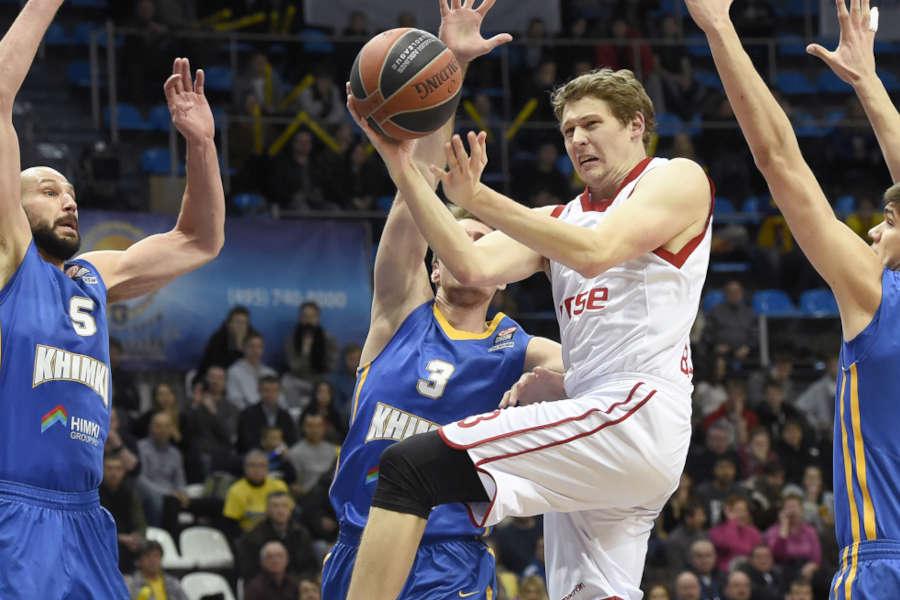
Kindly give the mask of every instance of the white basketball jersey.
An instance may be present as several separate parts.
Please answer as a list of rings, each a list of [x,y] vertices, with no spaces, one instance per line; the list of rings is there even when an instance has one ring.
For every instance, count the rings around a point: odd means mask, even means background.
[[[605,382],[634,375],[644,375],[661,379],[688,393],[692,391],[692,368],[689,335],[697,313],[710,255],[712,203],[706,229],[690,241],[676,255],[661,248],[611,268],[594,278],[588,279],[564,265],[551,261],[552,288],[560,328],[563,358],[566,369],[565,386],[568,397],[577,397],[598,388]],[[627,201],[641,177],[652,169],[668,163],[668,159],[646,158],[631,171],[612,199],[601,201],[592,199],[588,190],[565,206],[557,207],[552,215],[571,224],[593,229],[617,205]]]

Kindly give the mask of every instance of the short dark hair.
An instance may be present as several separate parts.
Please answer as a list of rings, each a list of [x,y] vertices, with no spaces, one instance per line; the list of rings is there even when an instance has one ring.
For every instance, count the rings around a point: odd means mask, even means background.
[[[321,310],[319,306],[316,302],[312,301],[306,301],[301,304],[300,309],[301,313],[306,307],[311,307],[315,309],[317,313],[321,313]]]
[[[145,540],[140,549],[139,553],[139,557],[142,557],[148,553],[152,551],[158,551],[162,556],[163,552],[162,544],[155,540]]]
[[[885,191],[883,199],[885,208],[892,204],[894,208],[900,209],[900,183],[896,183]]]
[[[268,494],[266,498],[267,502],[273,499],[282,498],[280,497],[292,498],[288,492],[281,490],[276,490]]]
[[[260,332],[253,330],[249,330],[246,335],[244,341],[245,344],[251,340],[257,338],[264,341],[264,336]]]
[[[258,380],[258,387],[262,387],[263,384],[268,383],[274,383],[280,385],[280,381],[278,377],[274,375],[263,375]]]

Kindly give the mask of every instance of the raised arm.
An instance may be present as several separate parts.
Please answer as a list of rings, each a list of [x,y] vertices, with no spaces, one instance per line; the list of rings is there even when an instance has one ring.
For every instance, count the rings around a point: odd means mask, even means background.
[[[16,96],[30,68],[40,43],[56,12],[64,0],[29,0],[22,9],[10,28],[0,41],[0,290],[4,286],[21,262],[31,240],[31,233],[29,224],[21,204],[20,155],[18,142],[12,119],[13,107]]]
[[[893,181],[900,182],[900,115],[876,73],[874,54],[874,41],[877,25],[877,7],[870,10],[868,0],[864,0],[861,5],[851,0],[853,10],[848,11],[845,0],[837,0],[837,10],[841,33],[839,45],[834,51],[829,51],[818,44],[811,44],[806,48],[809,53],[822,59],[838,77],[853,87],[874,130]],[[876,16],[872,23],[873,12]]]
[[[742,46],[729,16],[730,0],[687,0],[687,6],[696,23],[706,33],[715,63],[729,100],[758,167],[766,179],[774,200],[781,210],[796,240],[816,269],[834,291],[840,310],[845,338],[852,339],[869,323],[880,303],[882,266],[874,252],[844,224],[837,219],[822,190],[802,156],[795,134],[787,117],[757,72]]]
[[[105,251],[87,253],[82,257],[95,265],[107,284],[109,301],[114,302],[137,297],[156,290],[178,277],[203,265],[215,258],[224,244],[225,202],[214,138],[215,128],[213,117],[204,94],[204,75],[202,70],[197,71],[196,81],[192,82],[189,61],[185,59],[175,59],[173,73],[165,83],[164,90],[174,125],[185,138],[187,150],[187,183],[182,202],[181,210],[174,228],[169,232],[150,236],[121,252]]]

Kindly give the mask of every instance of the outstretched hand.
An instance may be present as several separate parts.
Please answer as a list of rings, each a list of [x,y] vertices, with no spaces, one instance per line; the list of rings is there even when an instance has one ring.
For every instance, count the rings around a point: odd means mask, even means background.
[[[480,30],[483,19],[494,4],[495,0],[484,0],[477,10],[473,8],[477,0],[468,0],[469,6],[465,6],[467,0],[451,0],[448,7],[448,0],[438,0],[441,13],[441,22],[439,37],[453,52],[460,64],[464,66],[476,58],[490,52],[495,48],[512,40],[512,36],[507,33],[498,34],[486,40],[482,36]]]
[[[173,74],[165,81],[164,90],[173,123],[180,133],[189,141],[199,141],[213,138],[215,134],[215,122],[210,108],[204,93],[204,85],[205,77],[202,69],[197,70],[196,79],[192,81],[189,60],[185,58],[176,58],[173,65]]]
[[[808,53],[823,60],[836,75],[845,82],[852,85],[875,73],[874,43],[875,31],[870,25],[871,12],[868,0],[850,0],[850,10],[847,9],[846,0],[837,0],[836,4],[840,29],[840,40],[838,46],[833,52],[818,44],[809,44],[806,49]]]
[[[713,30],[730,22],[729,12],[733,0],[686,0],[686,5],[691,16],[698,27],[706,33],[713,31]]]
[[[432,165],[429,166],[430,170],[441,182],[444,193],[453,203],[468,208],[480,182],[481,175],[487,163],[486,140],[486,133],[470,131],[467,135],[471,155],[467,155],[460,136],[456,133],[450,142],[445,143],[445,152],[449,171]]]
[[[560,392],[562,388],[563,374],[540,367],[536,367],[531,371],[523,374],[520,378],[503,396],[499,405],[500,409],[518,405],[523,406],[542,401],[553,401],[561,399]]]
[[[361,117],[355,105],[355,98],[352,94],[350,83],[346,82],[347,108],[356,123],[362,130],[382,158],[393,178],[406,161],[411,161],[414,148],[417,140],[407,140],[399,141],[388,137],[372,129],[367,120]]]

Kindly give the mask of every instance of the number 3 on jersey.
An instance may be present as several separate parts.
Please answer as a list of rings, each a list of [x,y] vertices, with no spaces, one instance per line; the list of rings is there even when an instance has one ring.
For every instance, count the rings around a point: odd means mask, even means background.
[[[98,331],[94,317],[90,313],[95,309],[95,304],[93,300],[85,297],[76,296],[71,298],[69,309],[69,315],[72,320],[73,327],[77,335],[84,337],[89,337],[94,335]]]
[[[416,386],[418,393],[428,398],[437,399],[442,396],[445,388],[450,377],[455,370],[454,366],[444,360],[434,359],[427,363],[426,370],[430,373],[427,379],[419,379]]]

